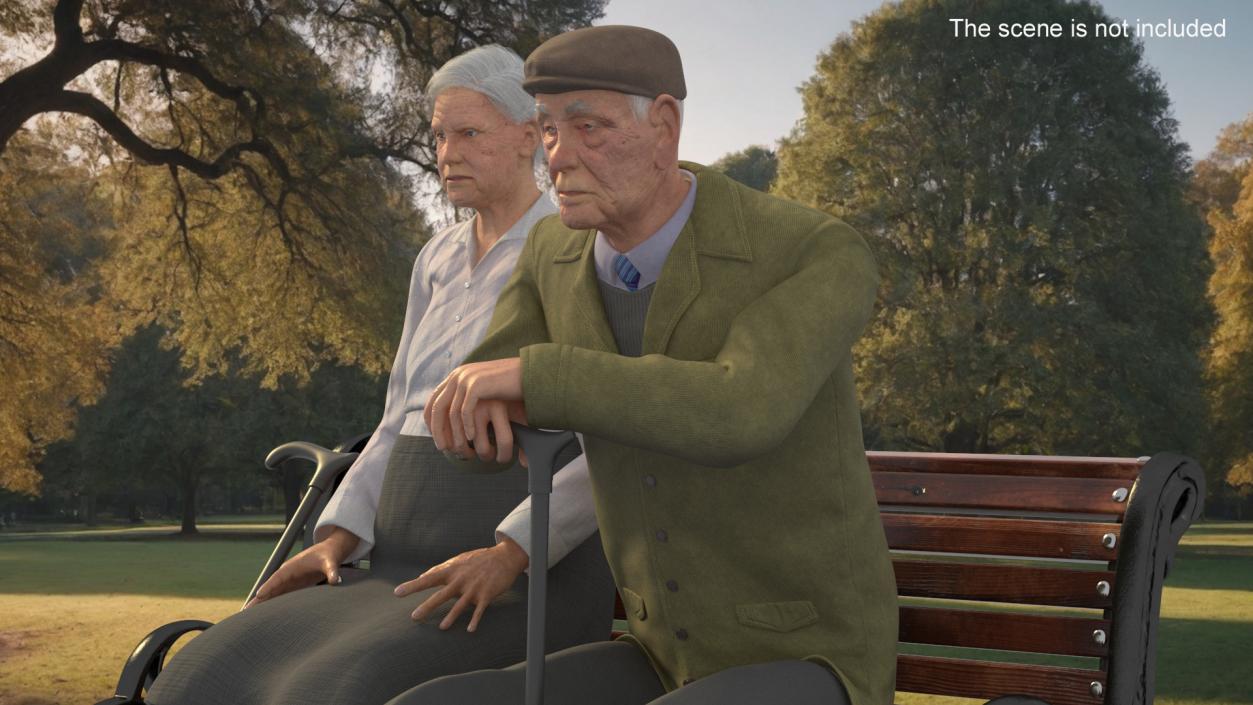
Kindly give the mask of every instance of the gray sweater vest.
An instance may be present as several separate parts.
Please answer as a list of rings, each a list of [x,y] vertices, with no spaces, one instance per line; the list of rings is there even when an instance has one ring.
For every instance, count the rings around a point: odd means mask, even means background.
[[[620,354],[633,357],[640,356],[642,351],[642,340],[646,316],[655,284],[651,284],[635,292],[630,292],[598,280],[598,282],[605,313]]]

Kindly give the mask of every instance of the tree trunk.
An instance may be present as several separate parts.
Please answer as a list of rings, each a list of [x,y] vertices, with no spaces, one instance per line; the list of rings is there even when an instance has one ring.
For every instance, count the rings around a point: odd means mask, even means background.
[[[93,526],[97,525],[96,506],[96,499],[94,495],[90,493],[83,493],[79,497],[78,517],[86,526]]]
[[[979,442],[979,433],[976,426],[963,418],[958,417],[949,423],[942,436],[943,452],[950,453],[975,453]]]
[[[304,487],[304,469],[308,462],[297,459],[291,459],[284,462],[281,469],[281,479],[284,499],[285,525],[290,523],[298,507]]]
[[[189,473],[184,478],[182,497],[182,524],[180,533],[184,535],[197,534],[196,521],[196,496],[199,479],[197,475]]]

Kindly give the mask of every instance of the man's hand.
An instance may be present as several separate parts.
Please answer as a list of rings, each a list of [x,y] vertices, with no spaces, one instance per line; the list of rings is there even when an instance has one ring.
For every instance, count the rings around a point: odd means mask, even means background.
[[[438,626],[442,630],[447,630],[470,604],[476,606],[466,631],[474,632],[488,604],[511,586],[529,563],[529,557],[517,543],[506,537],[494,547],[478,549],[460,554],[430,569],[415,579],[398,585],[394,592],[399,598],[437,585],[445,586],[426,599],[411,615],[414,620],[422,621],[447,601],[460,597]]]
[[[468,442],[479,440],[474,445],[481,458],[489,461],[493,449],[499,462],[505,462],[512,453],[512,434],[508,432],[508,422],[522,407],[522,378],[520,357],[460,365],[435,389],[425,407],[424,416],[437,448],[452,451],[468,459],[470,451]],[[486,440],[486,428],[489,422],[497,435],[496,448],[478,448]],[[481,411],[479,401],[518,402],[514,405],[494,404]]]
[[[355,549],[360,538],[341,527],[336,527],[327,538],[302,551],[288,560],[259,588],[255,597],[246,604],[245,608],[288,592],[317,584],[324,579],[331,585],[339,584],[342,580],[338,568],[343,559]]]

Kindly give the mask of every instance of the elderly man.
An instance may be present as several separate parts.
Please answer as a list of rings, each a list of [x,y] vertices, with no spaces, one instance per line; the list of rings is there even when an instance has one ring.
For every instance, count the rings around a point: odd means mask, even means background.
[[[685,85],[677,49],[666,37],[643,28],[604,26],[562,34],[539,47],[526,62],[525,90],[535,95],[560,213],[537,224],[498,303],[488,335],[470,359],[439,386],[424,409],[437,446],[454,453],[508,456],[511,441],[504,418],[527,416],[532,425],[583,432],[604,547],[629,618],[630,634],[617,642],[580,646],[547,657],[547,703],[890,703],[893,694],[897,613],[894,578],[864,453],[849,350],[871,314],[878,278],[873,258],[859,234],[828,215],[748,189],[706,168],[676,161]],[[438,679],[397,698],[394,704],[520,702],[523,672],[518,666]],[[499,446],[488,445],[490,424]]]

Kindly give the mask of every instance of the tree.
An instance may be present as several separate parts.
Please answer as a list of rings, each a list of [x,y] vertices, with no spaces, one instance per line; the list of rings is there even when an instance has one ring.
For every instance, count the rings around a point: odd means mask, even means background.
[[[111,335],[90,345],[50,313],[38,322],[13,302],[43,298],[38,278],[5,277],[0,317],[25,327],[0,330],[15,360],[32,350],[22,337],[43,336],[50,346],[77,351],[96,376],[81,375],[68,399],[90,400],[105,369],[101,349],[152,323],[169,331],[194,382],[226,371],[234,362],[272,388],[286,375],[301,385],[322,364],[354,365],[372,374],[386,370],[400,321],[408,269],[427,231],[415,203],[422,190],[414,175],[435,170],[420,89],[437,65],[480,43],[501,42],[524,53],[550,35],[588,23],[603,13],[604,0],[461,1],[433,3],[410,0],[173,2],[169,0],[19,0],[0,8],[0,179],[22,179],[30,149],[43,144],[51,154],[66,154],[110,227],[97,233],[104,255],[92,262],[91,313]],[[23,440],[2,450],[0,486],[37,492],[38,476],[32,469],[44,445],[69,431],[63,396],[22,391],[24,413],[0,410],[2,429]],[[26,239],[49,229],[53,216],[42,212],[5,223]],[[87,314],[62,301],[44,308],[82,322]],[[5,218],[23,208],[12,192],[0,189]],[[9,380],[51,376],[30,364]],[[56,407],[44,429],[33,409]],[[48,381],[39,388],[69,392],[74,386]],[[0,372],[19,365],[0,360]]]
[[[138,330],[116,350],[105,392],[97,402],[80,410],[74,436],[53,446],[41,468],[54,482],[62,498],[82,507],[81,518],[92,524],[97,497],[105,493],[133,497],[135,488],[162,484],[180,498],[183,534],[195,533],[199,493],[209,483],[224,483],[234,475],[257,475],[267,452],[283,441],[303,439],[330,445],[345,436],[372,428],[381,413],[385,380],[349,366],[324,366],[314,373],[308,383],[298,386],[290,378],[279,381],[277,390],[260,390],[258,377],[242,372],[238,359],[223,372],[192,380],[182,366],[174,337],[156,325]]]
[[[955,0],[907,0],[867,15],[820,57],[816,74],[803,86],[804,118],[781,146],[777,192],[842,217],[867,237],[883,272],[879,312],[854,352],[870,445],[911,449],[1137,455],[1165,448],[1194,450],[1203,421],[1199,356],[1211,317],[1203,292],[1208,270],[1202,224],[1183,196],[1188,176],[1186,147],[1178,141],[1166,93],[1135,40],[953,38],[949,17],[967,17],[977,22],[1097,23],[1110,19],[1091,2],[1020,3],[998,0],[973,5]]]
[[[1213,152],[1196,166],[1195,193],[1212,232],[1208,250],[1215,267],[1207,291],[1218,316],[1206,360],[1206,372],[1212,420],[1210,439],[1212,450],[1210,466],[1219,471],[1219,477],[1246,497],[1253,491],[1253,114],[1246,119],[1224,129]]]
[[[75,403],[91,403],[103,390],[106,351],[120,339],[98,304],[100,282],[91,264],[99,258],[107,230],[111,227],[107,202],[99,191],[57,146],[46,146],[37,140],[17,139],[9,148],[18,159],[0,171],[0,377],[4,386],[0,404],[0,488],[31,495],[39,493],[40,479],[36,467],[47,444],[71,432]]]
[[[743,184],[767,193],[775,181],[778,165],[776,153],[766,147],[753,145],[743,150],[725,155],[711,166]]]

